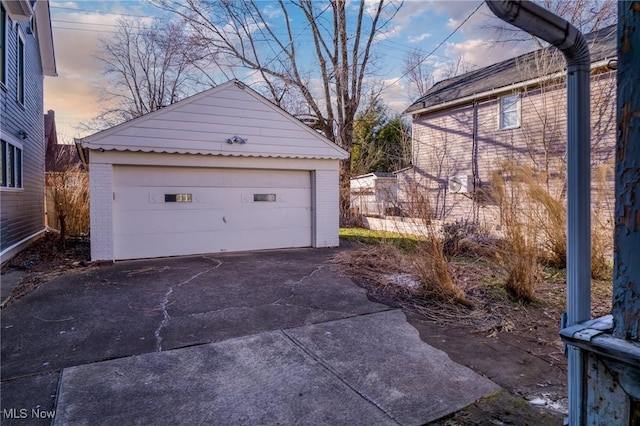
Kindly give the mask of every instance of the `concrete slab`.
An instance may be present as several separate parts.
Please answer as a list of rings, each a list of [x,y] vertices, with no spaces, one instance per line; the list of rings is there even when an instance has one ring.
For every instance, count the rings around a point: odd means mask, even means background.
[[[458,410],[478,399],[501,390],[494,383],[453,362],[443,353],[421,342],[416,331],[406,321],[401,311],[389,311],[280,331],[275,331],[182,349],[131,357],[65,369],[62,375],[55,424],[298,424],[321,425],[422,424]]]
[[[406,322],[406,318],[402,311],[396,310],[288,330],[286,334],[351,387],[384,411],[399,423],[405,425],[424,424],[461,409],[481,398],[499,392],[501,388],[491,381],[477,374],[470,369],[452,361],[447,354],[422,342],[417,331]]]
[[[56,411],[56,424],[389,424],[419,424],[455,411],[498,388],[489,381],[450,361],[446,355],[422,343],[400,312],[367,299],[365,291],[340,274],[330,260],[336,249],[303,249],[248,253],[237,253],[125,262],[73,272],[60,276],[1,310],[1,351],[2,407],[15,410],[3,413],[2,421],[19,421],[24,409],[33,425],[43,420],[32,416]]]
[[[50,373],[1,383],[0,392],[2,396],[2,408],[0,416],[2,426],[22,426],[26,425],[35,426],[41,426],[50,425],[55,415],[55,405],[60,373]]]
[[[5,274],[0,275],[0,307],[4,307],[4,306],[8,301],[14,288],[15,288],[21,283],[23,278],[28,274],[24,271],[14,270],[16,271],[11,271]]]
[[[335,250],[302,249],[251,253],[239,253],[126,262],[104,267],[93,268],[57,278],[2,310],[2,355],[0,369],[3,380],[55,371],[67,367],[99,361],[217,341],[261,332],[293,327],[390,309],[384,305],[367,300],[365,291],[338,273],[327,259]]]
[[[66,369],[63,374],[55,425],[130,424],[216,424],[222,425],[259,424],[393,424],[382,412],[369,404],[334,376],[326,374],[322,366],[315,362],[280,332],[271,332],[190,348],[145,355]]]

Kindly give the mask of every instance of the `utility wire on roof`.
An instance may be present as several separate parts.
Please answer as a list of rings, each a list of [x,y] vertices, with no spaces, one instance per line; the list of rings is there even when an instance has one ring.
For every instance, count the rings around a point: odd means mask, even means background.
[[[419,66],[430,57],[441,47],[477,12],[482,6],[485,2],[481,2],[462,22],[429,53],[422,59],[416,64],[395,80],[389,85],[393,85],[397,83],[415,69]]]

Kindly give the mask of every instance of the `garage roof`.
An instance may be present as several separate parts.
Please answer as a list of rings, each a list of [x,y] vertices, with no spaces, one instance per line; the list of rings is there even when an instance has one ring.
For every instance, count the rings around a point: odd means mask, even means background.
[[[92,150],[195,154],[250,157],[333,159],[348,159],[348,153],[319,133],[278,107],[238,80],[233,80],[166,107],[81,139],[82,147]]]

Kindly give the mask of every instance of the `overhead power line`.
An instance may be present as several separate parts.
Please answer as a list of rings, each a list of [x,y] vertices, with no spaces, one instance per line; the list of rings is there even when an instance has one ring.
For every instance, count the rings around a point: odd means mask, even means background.
[[[52,9],[65,10],[79,13],[92,14],[112,15],[119,16],[125,16],[141,18],[145,18],[150,17],[147,15],[141,15],[121,13],[108,12],[104,11],[94,10],[80,9],[72,8],[57,6],[51,6]]]
[[[463,21],[432,50],[416,64],[405,72],[405,73],[392,82],[391,85],[393,85],[397,83],[405,77],[412,71],[419,66],[430,57],[441,47],[468,21],[482,6],[484,2],[480,2],[480,3]]]

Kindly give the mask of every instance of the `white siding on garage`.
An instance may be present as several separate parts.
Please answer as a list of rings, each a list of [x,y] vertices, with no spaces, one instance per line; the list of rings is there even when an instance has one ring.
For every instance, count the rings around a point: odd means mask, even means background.
[[[347,154],[321,135],[268,101],[255,92],[232,81],[196,95],[131,121],[85,138],[85,148],[106,150],[203,154],[212,155],[290,158],[345,158]],[[246,139],[246,143],[227,143],[227,139],[236,136]]]
[[[114,259],[138,258],[290,247],[307,247],[312,245],[311,176],[310,171],[205,168],[132,166],[113,166],[114,192],[113,211]],[[191,202],[165,202],[165,194],[191,194]],[[275,194],[276,201],[254,201],[254,194]]]
[[[92,259],[97,261],[292,247],[329,247],[338,245],[338,193],[339,161],[348,158],[348,153],[329,140],[238,81],[231,81],[166,107],[84,138],[81,146],[90,153]],[[187,203],[165,202],[165,194],[190,194],[192,200]],[[254,194],[275,194],[276,201],[254,201]],[[235,137],[242,138],[243,143],[234,142]]]

